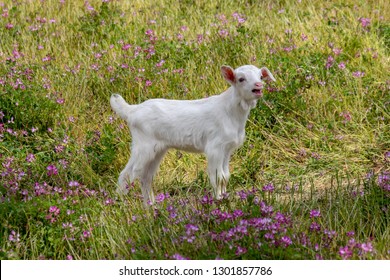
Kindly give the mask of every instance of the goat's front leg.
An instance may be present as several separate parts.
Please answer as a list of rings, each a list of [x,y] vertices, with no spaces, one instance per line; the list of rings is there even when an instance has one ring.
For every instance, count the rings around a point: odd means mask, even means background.
[[[225,184],[222,185],[222,190],[221,188],[222,195],[226,193],[226,190],[228,182],[230,177],[229,164],[231,155],[231,151],[230,151],[226,153],[223,162],[223,173],[224,171]]]
[[[223,152],[219,151],[212,151],[214,152],[210,152],[206,153],[206,154],[208,161],[208,173],[213,190],[214,197],[217,199],[221,199],[224,190],[226,192],[227,177],[224,171],[223,165],[224,161],[225,155]]]

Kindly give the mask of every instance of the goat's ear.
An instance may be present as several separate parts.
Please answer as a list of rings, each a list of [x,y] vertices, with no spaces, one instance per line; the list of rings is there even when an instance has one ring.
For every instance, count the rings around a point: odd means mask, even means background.
[[[234,71],[230,66],[222,66],[221,69],[222,74],[224,78],[229,84],[234,85],[236,83],[236,79]]]
[[[270,72],[268,68],[264,67],[262,67],[261,70],[262,79],[266,81],[271,81],[275,82],[276,80],[273,76],[271,72]]]

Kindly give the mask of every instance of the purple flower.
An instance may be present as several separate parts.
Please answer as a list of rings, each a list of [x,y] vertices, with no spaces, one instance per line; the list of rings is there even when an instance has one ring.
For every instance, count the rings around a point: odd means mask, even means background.
[[[73,228],[73,224],[69,222],[65,223],[63,223],[62,226],[64,228]]]
[[[274,217],[276,221],[282,224],[288,224],[290,222],[290,218],[287,216],[278,211],[275,215],[275,217]]]
[[[357,71],[355,72],[353,72],[353,76],[357,78],[360,78],[365,76],[365,72]]]
[[[197,231],[199,230],[198,226],[192,224],[188,224],[185,226],[187,235],[192,234],[192,233]]]
[[[48,55],[42,58],[43,63],[44,62],[53,60],[51,59],[53,58],[49,55]]]
[[[311,224],[309,228],[311,231],[315,231],[319,232],[321,229],[320,225],[318,223],[314,222],[312,223]]]
[[[220,216],[222,212],[221,211],[220,209],[215,209],[211,211],[211,214],[214,216]]]
[[[55,165],[49,165],[47,168],[47,172],[48,170],[47,174],[48,176],[57,175],[58,173],[58,171]]]
[[[198,34],[197,37],[197,43],[200,44],[203,42],[204,38],[205,37],[201,34]]]
[[[60,145],[56,145],[54,149],[56,153],[62,153],[64,151],[65,147],[61,144]]]
[[[332,56],[328,56],[326,64],[326,69],[328,69],[332,67],[334,62],[334,58]]]
[[[317,160],[321,159],[321,155],[315,152],[312,152],[311,155],[311,157]]]
[[[342,53],[342,49],[337,48],[333,48],[332,50],[335,55],[340,55]]]
[[[380,174],[379,173],[378,180],[378,185],[382,188],[387,191],[390,191],[390,174],[389,172],[385,172]]]
[[[243,225],[239,225],[232,230],[236,233],[240,233],[244,235],[246,235],[248,232],[247,225],[245,224]]]
[[[284,51],[286,52],[290,52],[297,47],[294,45],[290,46],[288,46],[283,48]]]
[[[88,1],[85,1],[85,5],[86,9],[90,11],[94,11],[95,10],[90,4]]]
[[[280,241],[281,241],[284,246],[287,247],[292,244],[292,242],[291,238],[287,236],[283,236]]]
[[[343,123],[346,123],[351,121],[352,119],[351,113],[347,111],[343,112],[339,115],[344,118]]]
[[[242,190],[240,191],[238,191],[237,194],[241,200],[246,200],[248,195],[246,191]]]
[[[171,219],[175,219],[177,217],[177,213],[175,211],[171,211],[170,213],[169,211],[169,218]]]
[[[220,212],[219,219],[223,221],[233,218],[231,217],[233,217],[232,214],[231,214],[227,212],[222,212],[221,214]]]
[[[156,67],[161,67],[165,62],[165,60],[160,60],[156,65]]]
[[[343,70],[347,67],[346,66],[344,62],[340,62],[338,65],[338,68],[342,70]]]
[[[201,200],[201,203],[204,204],[210,205],[213,203],[213,199],[212,196],[206,195],[204,195]]]
[[[233,18],[234,18],[239,22],[237,23],[242,24],[247,20],[243,17],[241,17],[243,16],[236,12],[232,14]]]
[[[239,256],[246,253],[247,251],[248,250],[244,247],[237,246],[237,248],[235,253],[238,257]]]
[[[82,233],[82,237],[84,238],[88,238],[91,237],[91,232],[88,230],[84,230]]]
[[[226,37],[230,34],[229,33],[226,29],[220,29],[218,32],[218,34],[222,37]]]
[[[62,167],[62,168],[66,169],[68,167],[68,163],[65,159],[61,159],[57,162],[59,162]]]
[[[324,86],[326,85],[326,81],[319,81],[319,83],[318,81],[319,85]]]
[[[319,217],[321,216],[320,210],[316,209],[314,209],[310,211],[310,218]]]
[[[12,230],[8,240],[15,243],[20,241],[20,234],[15,232],[16,231]]]
[[[46,190],[45,188],[47,187],[47,183],[45,181],[42,186],[41,184],[40,186],[40,184],[36,182],[34,186],[34,191],[36,196],[43,195],[41,194],[46,194]]]
[[[328,230],[326,229],[325,228],[324,233],[329,239],[333,239],[337,234],[336,231],[332,230]]]
[[[343,247],[340,247],[339,252],[339,256],[340,254],[341,258],[345,260],[346,259],[350,259],[352,257],[353,251],[347,246]]]
[[[372,242],[368,242],[366,243],[362,243],[361,246],[360,246],[363,252],[366,253],[371,252],[369,253],[373,252],[373,247],[371,243]]]
[[[80,183],[76,181],[69,181],[68,186],[71,187],[76,187],[80,186]]]
[[[239,210],[234,210],[233,213],[233,217],[235,218],[243,216],[244,214],[242,210],[238,209]]]
[[[108,199],[105,199],[104,204],[107,205],[111,205],[115,203],[116,202],[112,199],[110,198],[106,198]]]
[[[272,192],[274,191],[274,187],[272,183],[268,184],[264,186],[263,185],[262,191],[266,192],[269,191],[267,192]]]
[[[184,236],[183,239],[184,240],[188,242],[189,243],[193,243],[195,239],[195,236],[191,235],[193,236]]]
[[[50,214],[46,215],[46,219],[50,221],[50,223],[53,223],[57,221],[57,216],[59,215],[60,211],[60,209],[56,206],[50,206],[49,209],[49,213]]]
[[[270,206],[266,205],[263,201],[261,202],[260,203],[260,207],[262,214],[266,215],[269,214],[273,213],[273,208],[270,204]]]
[[[26,161],[29,163],[33,162],[35,159],[35,158],[34,154],[31,154],[31,153],[26,156]]]
[[[185,257],[184,257],[181,255],[177,253],[173,255],[172,254],[172,258],[175,260],[189,260]]]
[[[61,98],[57,98],[59,99],[56,99],[57,104],[64,104],[65,100],[66,99]]]
[[[60,212],[60,209],[56,206],[50,206],[49,209],[49,213],[52,213],[56,216],[58,216]]]
[[[92,64],[91,67],[92,70],[98,71],[100,67],[99,65],[95,63],[96,64]]]
[[[359,20],[361,24],[362,27],[365,28],[369,26],[371,22],[371,19],[367,18],[360,18]]]
[[[161,193],[157,195],[155,199],[156,202],[159,203],[163,202],[163,201],[169,197],[169,194],[167,194]]]
[[[274,240],[274,235],[272,233],[268,232],[264,235],[265,238],[270,240]]]
[[[130,44],[126,44],[122,46],[122,50],[127,50],[132,47],[131,46]]]
[[[146,35],[150,36],[154,35],[154,31],[152,29],[148,29],[145,33]]]

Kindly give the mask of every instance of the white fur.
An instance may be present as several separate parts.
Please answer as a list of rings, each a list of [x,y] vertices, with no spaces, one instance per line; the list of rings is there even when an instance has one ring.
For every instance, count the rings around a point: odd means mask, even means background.
[[[215,198],[219,199],[226,191],[226,187],[230,176],[229,167],[229,162],[232,152],[243,144],[245,136],[245,126],[250,110],[256,106],[256,101],[260,98],[264,80],[276,81],[269,70],[264,67],[260,69],[251,65],[245,65],[234,70],[228,66],[221,66],[222,74],[231,87],[221,94],[198,100],[178,100],[156,99],[148,100],[138,105],[129,105],[119,94],[113,94],[110,99],[111,107],[122,119],[126,120],[130,129],[132,136],[131,157],[126,166],[120,174],[117,191],[122,194],[127,194],[127,183],[131,184],[135,180],[139,178],[145,205],[155,202],[152,187],[152,180],[166,151],[171,148],[192,152],[205,153],[208,161],[208,173]]]

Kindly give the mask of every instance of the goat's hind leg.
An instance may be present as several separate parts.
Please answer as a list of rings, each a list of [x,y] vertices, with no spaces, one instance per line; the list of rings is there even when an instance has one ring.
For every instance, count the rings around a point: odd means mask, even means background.
[[[152,182],[153,178],[157,171],[161,161],[166,152],[166,149],[156,151],[156,146],[149,149],[145,154],[149,159],[147,163],[145,164],[140,177],[141,186],[141,190],[143,195],[144,201],[144,205],[147,206],[154,203],[155,199],[152,187]]]
[[[128,193],[129,187],[135,180],[139,178],[140,172],[143,168],[143,165],[146,165],[146,163],[143,163],[143,151],[141,146],[140,148],[136,141],[134,141],[131,150],[131,156],[128,162],[125,167],[121,172],[118,181],[117,193],[124,195]]]
[[[129,191],[128,188],[132,183],[135,179],[132,173],[132,171],[134,163],[134,156],[132,156],[129,160],[125,167],[121,172],[118,181],[118,186],[116,190],[118,194],[122,195],[126,195],[128,192]]]

